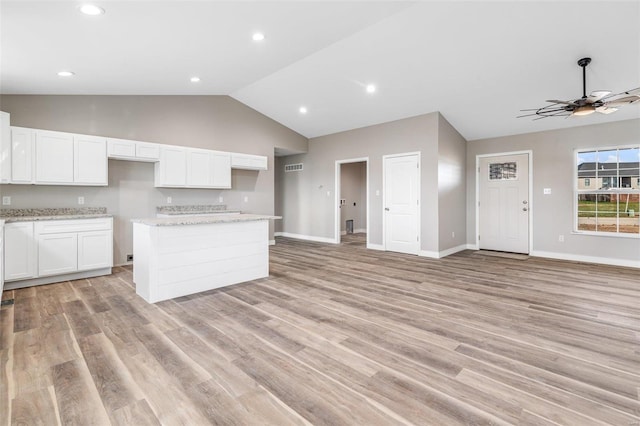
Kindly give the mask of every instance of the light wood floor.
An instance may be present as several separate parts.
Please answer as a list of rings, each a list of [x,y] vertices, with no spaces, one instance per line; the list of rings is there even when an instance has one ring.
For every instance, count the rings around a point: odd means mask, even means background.
[[[130,269],[117,268],[111,276],[5,292],[4,298],[15,298],[15,305],[1,308],[0,365],[0,424],[131,424],[202,425],[206,424],[279,425],[295,424],[364,425],[403,424],[440,425],[471,424],[586,425],[640,425],[640,274],[639,270],[538,259],[514,260],[467,251],[438,260],[367,250],[352,240],[339,246],[279,239],[271,251],[271,276],[267,279],[151,305],[135,295]]]

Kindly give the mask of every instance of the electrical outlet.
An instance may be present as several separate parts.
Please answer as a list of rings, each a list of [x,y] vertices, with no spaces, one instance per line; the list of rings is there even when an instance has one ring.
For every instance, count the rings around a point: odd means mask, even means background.
[[[550,195],[552,192],[551,188],[544,188],[543,190],[543,194],[546,195]]]
[[[2,205],[11,205],[11,197],[9,196],[3,196],[2,199]]]
[[[79,196],[78,199],[78,204],[80,205],[84,205],[85,203],[85,198],[83,196]]]
[[[133,254],[127,254],[126,258],[127,262],[132,262],[133,260]]]
[[[454,238],[455,238],[455,233],[453,230],[451,233],[451,237]]]
[[[558,237],[558,241],[560,242],[564,242],[564,235],[560,234]]]
[[[223,196],[219,196],[218,198],[218,202],[221,203],[223,202]]]
[[[167,204],[172,204],[172,198],[173,197],[169,196],[167,198]]]
[[[248,196],[244,196],[244,201],[246,204],[249,200]]]
[[[330,197],[331,195],[331,191],[327,191],[327,196]]]

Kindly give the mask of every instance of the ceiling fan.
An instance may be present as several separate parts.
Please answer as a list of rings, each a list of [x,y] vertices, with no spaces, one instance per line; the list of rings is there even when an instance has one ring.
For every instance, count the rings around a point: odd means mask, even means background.
[[[640,88],[614,94],[609,91],[593,91],[588,97],[586,93],[586,67],[591,62],[591,58],[587,57],[579,59],[577,63],[582,68],[583,80],[583,96],[579,99],[567,101],[559,100],[545,100],[551,104],[540,108],[528,109],[520,110],[523,111],[534,111],[530,113],[518,116],[517,118],[535,116],[534,120],[538,120],[544,118],[560,116],[585,116],[596,112],[604,114],[609,114],[618,110],[618,107],[635,103],[640,101]]]

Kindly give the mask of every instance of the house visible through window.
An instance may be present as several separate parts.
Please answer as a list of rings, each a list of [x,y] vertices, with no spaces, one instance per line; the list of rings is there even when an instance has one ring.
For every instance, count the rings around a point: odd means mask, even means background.
[[[576,213],[576,231],[583,232],[605,233],[616,235],[640,235],[640,146],[630,146],[591,150],[577,151],[577,183],[575,187]]]

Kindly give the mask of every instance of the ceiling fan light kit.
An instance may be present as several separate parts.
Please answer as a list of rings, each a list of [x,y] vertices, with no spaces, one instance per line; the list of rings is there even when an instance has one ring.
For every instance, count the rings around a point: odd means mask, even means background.
[[[618,110],[618,107],[639,102],[640,100],[640,88],[638,88],[612,95],[610,91],[599,90],[591,92],[588,97],[586,93],[586,68],[591,62],[591,58],[587,57],[578,60],[577,64],[582,68],[583,86],[583,95],[581,98],[569,101],[557,100],[547,100],[550,104],[540,108],[520,110],[529,112],[530,113],[518,116],[518,118],[527,117],[535,117],[534,120],[551,117],[566,117],[575,116],[579,117],[589,115],[595,112],[603,114],[609,114]]]

